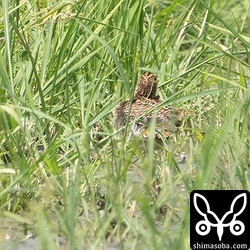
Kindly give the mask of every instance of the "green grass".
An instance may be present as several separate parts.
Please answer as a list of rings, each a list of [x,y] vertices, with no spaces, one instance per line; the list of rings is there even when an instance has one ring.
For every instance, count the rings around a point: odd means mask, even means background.
[[[249,189],[250,145],[250,97],[249,93],[250,71],[249,61],[250,39],[249,1],[186,1],[182,0],[168,1],[97,0],[93,1],[11,1],[2,0],[0,14],[0,216],[20,225],[18,231],[27,231],[37,236],[40,249],[104,249],[114,246],[118,249],[189,249],[189,193],[195,189]],[[163,142],[163,150],[155,152],[154,141],[143,142],[138,138],[127,139],[126,131],[118,135],[113,126],[112,110],[120,100],[132,97],[139,74],[145,70],[155,71],[160,81],[159,92],[164,103],[185,109],[188,113],[179,132]],[[180,164],[175,155],[186,152],[186,163]],[[18,242],[18,237],[13,237],[12,243]],[[4,233],[6,229],[3,223],[0,228]],[[5,238],[0,233],[0,242]],[[58,243],[63,238],[63,244]]]

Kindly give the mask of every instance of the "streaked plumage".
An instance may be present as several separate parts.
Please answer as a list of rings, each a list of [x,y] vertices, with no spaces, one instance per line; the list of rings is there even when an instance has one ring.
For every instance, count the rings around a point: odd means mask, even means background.
[[[148,130],[154,116],[155,122],[156,132],[156,136],[159,134],[163,135],[168,136],[181,124],[179,119],[182,113],[182,111],[174,108],[169,105],[159,108],[157,108],[162,102],[157,94],[157,85],[158,83],[155,74],[150,72],[146,72],[141,75],[139,82],[136,87],[133,100],[132,101],[128,100],[120,102],[115,109],[113,113],[114,117],[114,121],[116,128],[123,127],[127,121],[132,124],[131,129],[136,135],[141,134],[147,137]]]

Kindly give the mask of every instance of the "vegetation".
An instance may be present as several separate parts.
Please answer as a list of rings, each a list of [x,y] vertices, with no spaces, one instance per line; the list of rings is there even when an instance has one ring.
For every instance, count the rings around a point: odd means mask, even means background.
[[[4,241],[8,233],[6,223],[17,223],[19,232],[35,235],[40,249],[162,249],[189,249],[189,193],[195,189],[249,189],[250,145],[250,103],[249,92],[250,70],[249,62],[250,38],[249,1],[181,0],[170,1],[97,0],[87,1],[19,0],[3,1],[0,12],[0,178],[0,214],[4,223],[0,223],[0,241]],[[168,139],[164,139],[160,149],[155,149],[154,140],[143,141],[130,135],[128,128],[118,132],[113,128],[112,111],[118,101],[132,97],[139,74],[146,70],[156,73],[160,79],[159,92],[165,103],[188,111],[180,130]],[[17,244],[26,235],[15,234],[7,244]],[[186,159],[177,157],[184,154]]]

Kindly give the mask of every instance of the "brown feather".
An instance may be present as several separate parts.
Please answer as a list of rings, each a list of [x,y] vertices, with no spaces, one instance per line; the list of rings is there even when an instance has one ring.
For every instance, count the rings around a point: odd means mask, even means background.
[[[146,136],[149,127],[154,117],[156,125],[156,137],[158,137],[157,134],[161,133],[167,137],[179,127],[180,123],[179,119],[182,114],[182,110],[176,109],[169,105],[156,109],[162,102],[157,95],[157,84],[158,84],[156,76],[152,73],[148,72],[142,73],[142,75],[136,87],[133,101],[128,100],[120,102],[115,109],[113,113],[114,117],[114,122],[117,129],[125,125],[127,121],[129,122],[133,122],[132,129],[135,134],[141,133]]]

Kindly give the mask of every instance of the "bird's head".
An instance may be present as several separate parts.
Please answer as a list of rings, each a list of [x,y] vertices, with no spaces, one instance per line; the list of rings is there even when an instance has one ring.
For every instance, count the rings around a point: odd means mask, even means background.
[[[157,90],[157,85],[158,83],[157,78],[155,74],[150,72],[144,72],[141,76],[141,77],[138,84],[137,84],[134,95],[134,98],[138,98],[142,97],[154,99],[155,98],[157,98],[156,94]]]

